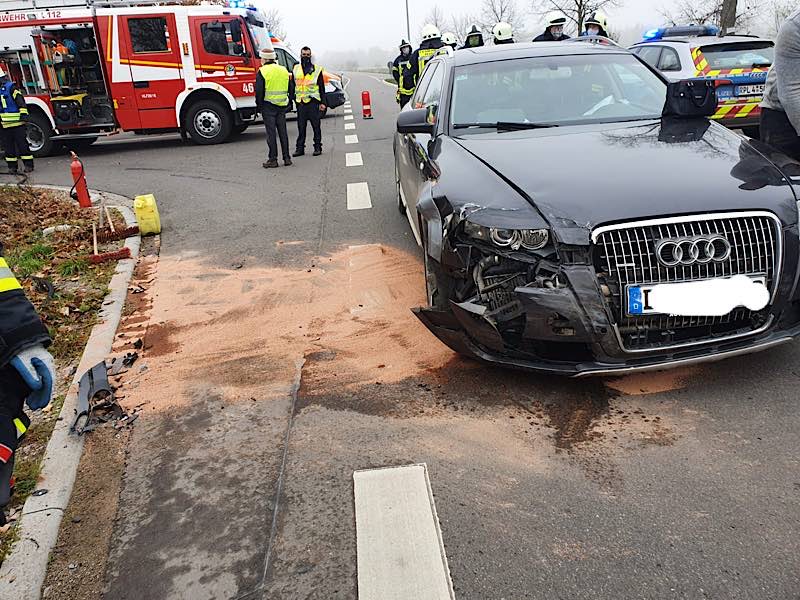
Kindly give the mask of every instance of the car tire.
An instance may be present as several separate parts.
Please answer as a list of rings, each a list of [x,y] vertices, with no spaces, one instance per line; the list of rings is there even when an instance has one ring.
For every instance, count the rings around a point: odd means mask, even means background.
[[[406,215],[406,208],[403,202],[401,193],[399,172],[395,159],[395,176],[396,190],[398,210],[401,215]]]
[[[184,121],[184,128],[188,133],[194,143],[201,145],[210,145],[223,143],[230,137],[233,126],[233,117],[229,108],[214,100],[200,100],[188,108]]]
[[[48,119],[43,115],[37,111],[32,111],[29,116],[27,124],[27,137],[32,154],[37,158],[49,156],[55,152],[61,145],[52,139],[54,132]]]

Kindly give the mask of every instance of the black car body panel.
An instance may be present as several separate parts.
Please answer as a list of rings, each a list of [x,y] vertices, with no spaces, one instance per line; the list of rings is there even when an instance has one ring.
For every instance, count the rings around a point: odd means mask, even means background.
[[[759,143],[751,141],[707,119],[657,119],[504,132],[447,130],[447,98],[453,67],[474,62],[568,52],[564,44],[555,43],[541,50],[518,44],[518,48],[462,51],[434,61],[448,73],[435,134],[396,134],[395,152],[401,198],[425,252],[429,305],[413,311],[438,338],[455,350],[486,362],[537,371],[578,376],[656,369],[724,358],[785,343],[800,334],[800,300],[798,292],[798,198],[792,183],[800,184],[800,164]],[[640,246],[631,236],[660,229],[662,220],[668,233],[692,236],[722,226],[737,255],[731,273],[752,276],[763,272],[772,295],[770,304],[760,311],[737,310],[722,319],[627,315],[622,298],[629,284],[650,282],[644,263],[615,269],[603,235],[618,235],[623,255],[626,249],[641,251],[635,260],[650,260],[654,236]],[[549,229],[551,243],[538,250],[502,248],[466,234],[466,226],[507,229]],[[686,280],[712,277],[701,265],[683,274]],[[621,52],[582,44],[579,52]]]

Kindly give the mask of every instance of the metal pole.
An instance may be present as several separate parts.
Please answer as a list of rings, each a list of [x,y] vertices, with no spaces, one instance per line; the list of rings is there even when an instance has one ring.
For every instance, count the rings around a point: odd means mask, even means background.
[[[410,25],[409,4],[409,0],[406,0],[405,3],[406,9],[407,31],[407,40],[410,44],[411,42]]]

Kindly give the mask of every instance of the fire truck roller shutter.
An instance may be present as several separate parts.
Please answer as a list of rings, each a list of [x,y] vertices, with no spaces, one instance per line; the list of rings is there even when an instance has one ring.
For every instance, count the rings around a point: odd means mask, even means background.
[[[222,143],[230,137],[235,123],[234,112],[236,108],[236,102],[232,95],[223,87],[213,83],[204,84],[198,84],[199,89],[181,92],[177,100],[176,107],[178,118],[182,128],[192,139],[195,143],[206,145]]]

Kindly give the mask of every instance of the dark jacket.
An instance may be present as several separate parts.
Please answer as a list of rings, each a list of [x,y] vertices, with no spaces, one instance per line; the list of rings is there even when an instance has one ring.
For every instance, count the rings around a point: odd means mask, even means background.
[[[11,359],[22,350],[28,347],[39,344],[50,346],[51,340],[48,331],[37,314],[34,308],[20,288],[0,293],[0,367],[4,367]],[[0,280],[7,279],[7,272],[4,276],[0,271]],[[3,254],[3,245],[0,241],[0,258]]]
[[[395,80],[399,85],[400,83],[401,73],[404,79],[402,87],[407,90],[414,88],[416,83],[414,79],[413,69],[411,68],[412,53],[405,57],[402,53],[395,59],[393,66],[392,73]],[[408,63],[409,68],[405,68],[401,70],[401,65],[404,63]]]
[[[569,39],[571,37],[565,34],[561,36],[559,39],[555,39],[551,32],[549,27],[544,33],[540,35],[533,39],[533,42],[561,41]]]
[[[412,71],[414,75],[415,83],[419,81],[420,74],[419,63],[419,54],[421,50],[436,49],[440,49],[445,45],[440,38],[430,40],[425,40],[421,43],[419,48],[413,52],[410,59],[411,63]]]
[[[279,107],[271,103],[264,100],[265,92],[265,81],[259,68],[257,71],[255,86],[255,94],[256,104],[258,112],[262,112],[264,107],[267,105],[277,110],[291,111],[293,105],[295,94],[295,84],[293,76],[290,73],[288,90],[289,100],[289,104],[285,107]]]

